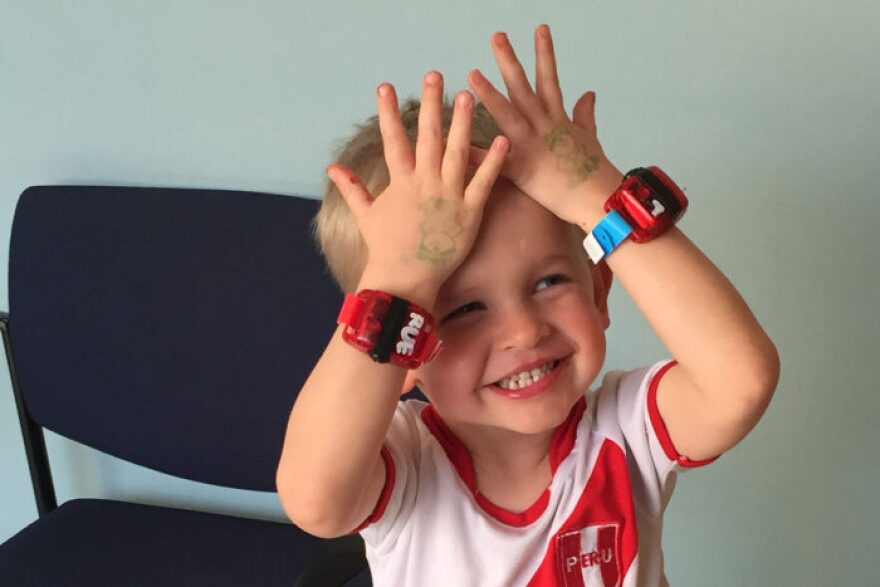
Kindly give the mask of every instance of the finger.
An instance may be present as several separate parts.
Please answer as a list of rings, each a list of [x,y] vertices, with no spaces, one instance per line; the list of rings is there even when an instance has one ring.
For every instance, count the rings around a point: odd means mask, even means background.
[[[377,87],[377,101],[379,117],[379,125],[383,143],[385,158],[391,178],[412,170],[415,162],[413,152],[402,123],[395,89],[392,84],[382,83]]]
[[[436,174],[440,167],[443,149],[442,130],[442,102],[443,80],[442,75],[436,71],[430,71],[424,76],[422,98],[419,113],[419,124],[415,155],[416,160],[415,165],[416,173],[421,174],[427,172]]]
[[[538,26],[535,33],[536,71],[536,92],[545,110],[553,120],[559,120],[567,115],[563,103],[563,98],[559,83],[553,42],[548,25],[543,24]]]
[[[493,34],[491,44],[495,58],[512,102],[534,126],[540,124],[546,117],[541,101],[534,93],[521,64],[517,58],[506,34],[502,32]]]
[[[596,124],[595,121],[595,101],[596,93],[587,91],[579,98],[575,104],[572,115],[572,121],[583,128],[595,131]]]
[[[516,183],[518,177],[517,168],[513,159],[512,149],[508,141],[508,146],[499,175],[510,179]],[[490,151],[489,149],[484,149],[470,145],[468,157],[468,165],[477,166],[483,163],[488,156]]]
[[[509,147],[509,142],[506,137],[498,135],[493,141],[482,164],[477,169],[465,190],[465,201],[476,209],[482,210],[494,184],[503,166]]]
[[[329,178],[342,196],[360,226],[360,219],[366,212],[372,203],[373,198],[356,174],[342,164],[334,163],[327,167],[326,172]]]
[[[473,165],[478,165],[482,163],[485,159],[489,150],[473,146],[469,146],[468,162]]]
[[[473,69],[467,77],[468,82],[475,93],[494,119],[505,136],[515,142],[522,138],[526,138],[532,132],[530,123],[517,108],[482,75],[478,69]]]
[[[450,186],[456,194],[461,194],[464,186],[464,173],[468,160],[473,114],[473,96],[468,91],[462,91],[456,97],[454,104],[453,114],[441,169],[441,178],[444,184]]]

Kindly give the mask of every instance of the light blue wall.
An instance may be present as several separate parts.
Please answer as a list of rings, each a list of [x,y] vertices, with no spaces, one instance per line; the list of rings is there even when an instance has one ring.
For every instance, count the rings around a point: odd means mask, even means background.
[[[866,1],[613,2],[567,1],[516,5],[503,0],[422,2],[215,1],[67,2],[1,0],[0,5],[0,218],[0,289],[6,290],[9,233],[17,195],[31,184],[76,183],[235,188],[317,196],[331,148],[375,111],[375,85],[386,80],[402,95],[418,95],[422,74],[433,67],[445,73],[448,93],[465,88],[465,73],[477,66],[503,89],[488,43],[492,31],[506,30],[532,78],[534,66],[532,31],[546,21],[553,31],[567,109],[586,90],[596,90],[599,136],[610,159],[621,169],[658,163],[686,188],[692,205],[680,227],[733,281],[781,351],[783,377],[776,397],[757,429],[739,446],[710,467],[683,475],[667,513],[665,539],[668,574],[673,585],[867,585],[880,583],[873,554],[880,509],[872,499],[880,482],[880,366],[880,315],[878,311],[880,208],[877,167],[880,111],[880,5]],[[174,479],[119,462],[48,432],[59,501],[86,496],[113,497],[279,519],[285,517],[274,495],[224,490]],[[0,542],[37,517],[9,381],[1,375],[0,398]],[[632,368],[668,355],[620,286],[612,292],[608,368]]]

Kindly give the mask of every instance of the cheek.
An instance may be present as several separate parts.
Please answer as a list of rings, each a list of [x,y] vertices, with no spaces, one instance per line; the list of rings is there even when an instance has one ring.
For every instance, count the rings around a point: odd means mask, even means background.
[[[567,303],[561,304],[555,308],[553,314],[555,323],[564,336],[572,342],[579,352],[588,354],[591,358],[604,358],[605,348],[605,330],[600,314],[593,304],[591,297],[579,296],[573,296]]]
[[[429,391],[431,398],[448,397],[463,389],[471,390],[481,385],[485,362],[485,358],[473,336],[464,337],[450,331],[445,333],[438,333],[444,344],[443,350],[430,364],[423,367],[423,381],[425,386]]]
[[[592,300],[586,300],[584,304],[572,310],[572,314],[575,318],[580,328],[588,329],[592,335],[594,330],[601,332],[603,331],[600,325],[600,316],[598,311],[592,304]]]
[[[581,352],[586,354],[591,364],[596,362],[603,363],[606,351],[606,344],[605,331],[601,316],[599,312],[592,303],[592,298],[585,298],[578,304],[574,304],[566,314],[569,318],[567,329],[568,336],[575,342]]]

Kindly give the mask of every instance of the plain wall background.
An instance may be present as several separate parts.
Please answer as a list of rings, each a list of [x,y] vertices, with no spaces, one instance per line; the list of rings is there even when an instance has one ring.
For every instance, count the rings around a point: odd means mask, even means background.
[[[0,15],[0,288],[6,292],[9,237],[16,199],[28,185],[62,183],[232,188],[318,197],[331,149],[376,110],[375,87],[384,80],[394,84],[400,97],[419,94],[422,75],[431,68],[443,72],[448,95],[466,87],[465,74],[476,66],[503,91],[504,87],[488,43],[493,31],[506,30],[532,81],[534,76],[533,30],[542,21],[551,25],[567,112],[584,91],[596,90],[599,137],[609,157],[620,170],[657,163],[685,188],[692,204],[680,227],[733,281],[780,350],[783,378],[765,418],[745,441],[710,467],[683,474],[666,515],[665,552],[672,585],[866,585],[880,582],[872,555],[880,514],[874,499],[880,480],[880,396],[877,235],[880,231],[880,197],[877,172],[880,107],[880,5],[866,1],[613,2],[575,1],[520,3],[499,0],[428,2],[139,1],[0,1]],[[118,461],[48,432],[47,439],[59,498],[108,497],[285,520],[276,495],[222,489],[175,479]],[[3,361],[0,398],[0,542],[35,520],[36,512],[10,384]],[[618,283],[612,292],[607,368],[635,368],[669,355]]]

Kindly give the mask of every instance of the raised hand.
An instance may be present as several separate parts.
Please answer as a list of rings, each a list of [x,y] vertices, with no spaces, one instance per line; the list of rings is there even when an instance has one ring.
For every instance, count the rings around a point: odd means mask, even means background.
[[[491,46],[509,94],[509,100],[475,69],[468,76],[469,84],[511,142],[511,149],[501,173],[531,197],[562,219],[573,223],[577,221],[578,200],[595,192],[597,199],[607,197],[608,186],[617,186],[622,175],[607,159],[597,137],[594,112],[595,92],[587,92],[576,102],[571,120],[566,113],[557,75],[557,68],[549,27],[540,24],[535,31],[536,71],[536,91],[532,88],[505,34],[497,31],[491,38]],[[470,161],[479,162],[485,158],[486,151],[472,146]]]
[[[444,146],[442,123],[443,78],[439,72],[428,72],[424,79],[415,154],[412,149],[402,123],[395,91],[391,84],[380,84],[377,94],[379,122],[390,179],[389,186],[375,199],[351,170],[336,162],[328,167],[328,174],[341,193],[353,214],[368,250],[368,260],[361,283],[371,287],[383,287],[401,296],[412,294],[414,303],[433,305],[437,290],[466,256],[474,242],[487,198],[503,164],[508,145],[504,136],[496,138],[469,182],[465,186],[474,102],[471,92],[463,91],[456,95],[452,120],[447,141]]]

